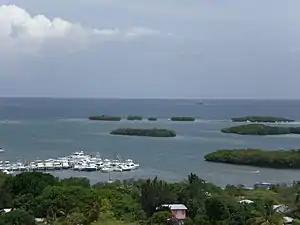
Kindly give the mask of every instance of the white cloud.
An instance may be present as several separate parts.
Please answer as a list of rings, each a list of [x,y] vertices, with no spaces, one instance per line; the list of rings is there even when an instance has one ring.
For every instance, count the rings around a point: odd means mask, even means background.
[[[117,28],[113,29],[92,29],[83,27],[79,24],[69,22],[60,18],[55,18],[52,20],[43,15],[30,15],[26,10],[15,5],[2,5],[0,8],[0,39],[1,43],[0,47],[0,51],[6,50],[10,52],[35,52],[40,49],[40,48],[50,44],[51,47],[58,44],[61,47],[71,47],[72,50],[85,48],[90,44],[106,41],[127,40],[144,36],[152,36],[163,35],[160,31],[153,30],[148,28],[140,27],[135,27],[123,30]]]

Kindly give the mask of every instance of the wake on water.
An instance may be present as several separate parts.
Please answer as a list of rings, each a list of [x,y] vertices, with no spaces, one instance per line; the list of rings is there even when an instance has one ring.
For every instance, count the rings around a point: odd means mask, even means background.
[[[22,121],[14,120],[0,120],[0,124],[19,124],[24,123]]]

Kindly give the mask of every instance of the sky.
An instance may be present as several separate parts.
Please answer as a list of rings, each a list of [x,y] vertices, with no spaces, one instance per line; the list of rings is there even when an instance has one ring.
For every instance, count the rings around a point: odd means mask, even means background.
[[[0,0],[0,97],[17,96],[30,97],[137,98],[257,98],[261,99],[300,98],[300,25],[300,0],[191,0],[187,1],[179,0],[69,0]]]

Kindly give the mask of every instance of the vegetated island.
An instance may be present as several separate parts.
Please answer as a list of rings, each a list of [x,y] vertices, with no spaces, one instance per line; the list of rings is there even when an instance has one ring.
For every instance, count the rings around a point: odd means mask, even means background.
[[[157,118],[155,117],[150,117],[149,116],[148,121],[157,121]]]
[[[230,133],[242,135],[274,135],[293,134],[300,134],[300,127],[283,127],[269,126],[262,124],[246,124],[248,125],[243,125],[226,128],[222,128],[221,132],[226,133]]]
[[[129,116],[128,115],[127,120],[141,120],[144,119],[140,116]]]
[[[232,118],[232,122],[258,122],[262,123],[264,122],[268,123],[285,122],[294,122],[294,120],[281,117],[262,116],[261,116],[248,116],[244,117]]]
[[[193,117],[171,117],[171,119],[169,120],[174,121],[180,121],[184,122],[195,121],[195,118]]]
[[[118,116],[113,116],[101,115],[99,116],[90,116],[89,119],[91,120],[106,121],[120,121],[122,118]]]
[[[155,129],[157,128],[151,129],[142,129],[124,128],[118,128],[118,129],[111,131],[110,134],[115,135],[120,135],[135,136],[139,136],[158,137],[176,137],[176,132],[171,130],[163,129]]]
[[[300,169],[300,150],[279,150],[267,151],[256,149],[238,149],[234,150],[221,150],[207,154],[204,157],[206,161],[222,163],[241,165],[247,165],[252,166],[273,168],[284,169]]]

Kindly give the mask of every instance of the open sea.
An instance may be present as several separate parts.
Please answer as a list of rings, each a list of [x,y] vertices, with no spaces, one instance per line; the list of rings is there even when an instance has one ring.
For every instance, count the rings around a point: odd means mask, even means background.
[[[101,99],[58,99],[36,98],[0,98],[0,147],[4,148],[5,152],[0,154],[0,160],[10,160],[15,161],[19,159],[25,161],[51,158],[68,155],[75,151],[82,150],[91,153],[99,152],[102,157],[112,158],[116,152],[126,158],[131,158],[135,160],[141,165],[139,170],[119,173],[111,173],[112,179],[142,178],[152,178],[156,176],[169,181],[184,180],[190,172],[198,174],[202,178],[221,186],[228,184],[239,184],[252,185],[256,182],[290,182],[294,180],[300,180],[300,170],[281,170],[221,164],[205,162],[203,158],[205,154],[220,149],[247,148],[280,149],[300,148],[300,135],[286,135],[262,137],[248,136],[240,136],[221,133],[219,129],[233,125],[230,118],[251,115],[281,116],[297,120],[293,126],[300,125],[300,100],[200,100],[204,105],[197,104],[198,100],[167,100]],[[108,133],[113,129],[121,127],[150,128],[165,128],[175,130],[179,135],[175,138],[161,138],[112,136]],[[87,116],[102,114],[119,116],[138,115],[148,117],[152,116],[160,118],[157,122],[139,121],[128,121],[112,122],[88,121]],[[108,180],[108,175],[100,172],[80,172],[62,171],[53,173],[60,177],[78,176],[89,178],[92,183]],[[197,122],[172,122],[167,119],[173,116],[193,116],[197,118]]]

